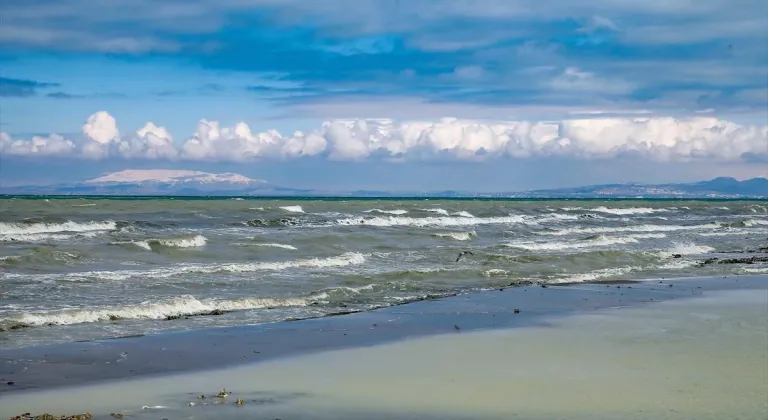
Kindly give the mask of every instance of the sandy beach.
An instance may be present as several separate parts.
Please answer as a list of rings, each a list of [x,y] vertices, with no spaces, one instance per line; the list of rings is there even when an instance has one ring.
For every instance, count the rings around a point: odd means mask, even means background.
[[[0,373],[5,384],[0,395],[0,418],[28,412],[66,414],[89,411],[97,418],[110,418],[110,412],[138,419],[180,418],[329,419],[359,418],[534,419],[763,419],[768,409],[764,396],[768,393],[768,276],[744,276],[724,278],[696,278],[625,283],[512,288],[415,303],[364,313],[250,327],[224,328],[2,351]],[[222,387],[232,394],[224,398],[215,398]]]

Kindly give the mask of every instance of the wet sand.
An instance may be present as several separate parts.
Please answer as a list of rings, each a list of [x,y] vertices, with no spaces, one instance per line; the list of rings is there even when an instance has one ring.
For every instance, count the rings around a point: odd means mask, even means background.
[[[492,291],[358,314],[274,325],[210,330],[36,348],[3,352],[2,379],[16,378],[13,386],[5,386],[0,397],[0,418],[31,411],[62,414],[88,411],[107,419],[112,411],[136,418],[247,418],[260,419],[403,418],[647,419],[766,418],[768,386],[768,276],[743,277],[682,279],[623,284],[586,284],[563,287],[531,287]],[[213,397],[223,387],[234,393],[223,400]],[[163,371],[154,368],[169,360],[182,360]],[[74,377],[70,387],[60,379],[62,373]],[[253,358],[235,358],[247,350]],[[176,345],[157,352],[156,345]],[[124,359],[115,351],[129,349]],[[41,362],[41,350],[51,362]]]

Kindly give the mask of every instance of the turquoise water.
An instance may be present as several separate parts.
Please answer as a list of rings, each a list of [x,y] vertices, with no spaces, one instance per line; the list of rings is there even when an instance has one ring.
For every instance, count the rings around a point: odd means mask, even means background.
[[[161,331],[270,322],[399,304],[417,299],[525,283],[552,283],[708,275],[736,275],[768,272],[765,264],[700,264],[704,259],[726,253],[733,257],[768,246],[768,204],[764,201],[631,200],[562,200],[281,198],[271,199],[205,197],[184,198],[140,197],[13,197],[0,199],[0,327],[0,347],[15,347]],[[472,252],[455,261],[462,250]]]

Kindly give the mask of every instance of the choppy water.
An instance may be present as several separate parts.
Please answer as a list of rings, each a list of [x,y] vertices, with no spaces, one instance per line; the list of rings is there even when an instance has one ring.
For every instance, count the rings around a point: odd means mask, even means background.
[[[761,201],[612,201],[364,200],[124,199],[13,199],[0,199],[0,329],[0,348],[214,326],[261,323],[386,306],[417,299],[528,282],[552,283],[666,277],[768,273],[766,264],[698,264],[712,254],[751,251],[768,245],[768,203]],[[472,251],[456,263],[459,251]]]

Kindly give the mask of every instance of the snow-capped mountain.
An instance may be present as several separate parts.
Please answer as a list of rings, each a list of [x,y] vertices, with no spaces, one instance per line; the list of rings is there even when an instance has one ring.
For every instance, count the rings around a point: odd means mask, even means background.
[[[239,174],[231,173],[224,173],[218,174],[187,170],[167,170],[163,169],[143,170],[128,169],[119,172],[109,173],[97,178],[91,179],[84,182],[84,184],[92,185],[109,184],[173,184],[229,184],[241,187],[254,186],[260,184],[266,184],[266,181],[252,179]]]
[[[55,185],[0,188],[0,192],[7,194],[21,193],[83,195],[178,195],[182,196],[233,195],[266,195],[292,193],[302,194],[303,191],[280,188],[260,179],[252,179],[236,173],[212,173],[190,170],[144,169],[130,169],[106,174],[99,177],[79,182]]]

